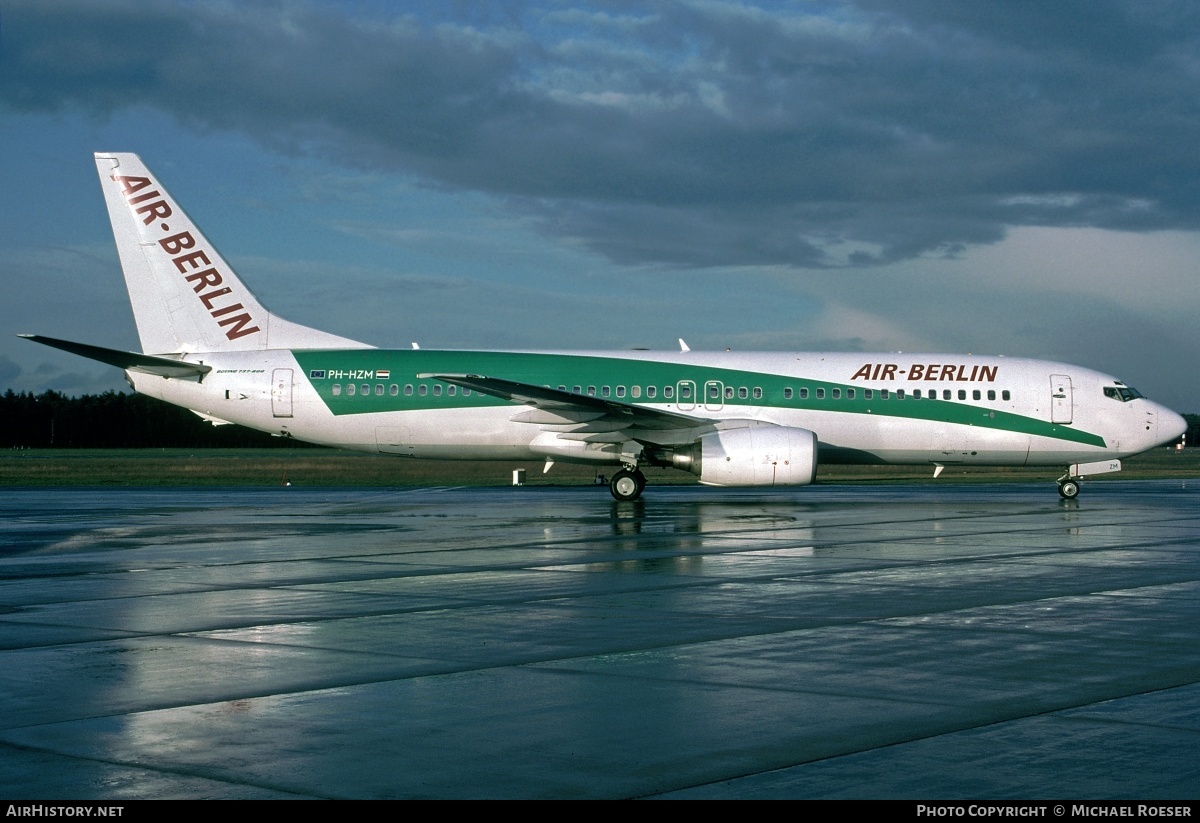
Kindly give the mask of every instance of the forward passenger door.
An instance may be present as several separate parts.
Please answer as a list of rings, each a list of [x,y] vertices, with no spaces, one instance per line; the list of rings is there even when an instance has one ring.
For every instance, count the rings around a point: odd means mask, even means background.
[[[1071,378],[1065,375],[1051,375],[1051,423],[1071,424],[1073,419],[1073,390]]]

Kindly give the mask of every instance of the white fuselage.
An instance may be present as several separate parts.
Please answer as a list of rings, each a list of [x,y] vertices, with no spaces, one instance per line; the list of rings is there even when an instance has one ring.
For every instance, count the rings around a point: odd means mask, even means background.
[[[822,462],[976,465],[1063,465],[1131,456],[1179,436],[1184,421],[1172,411],[1137,395],[1122,400],[1120,383],[1109,376],[1076,366],[1027,359],[942,355],[685,352],[449,352],[368,350],[218,352],[186,358],[214,367],[202,380],[167,379],[130,372],[135,389],[218,420],[331,446],[423,458],[528,460],[546,458],[584,462],[621,462],[610,450],[561,447],[579,442],[589,423],[536,414],[523,405],[454,389],[435,379],[417,377],[450,364],[458,371],[504,377],[698,418],[694,427],[652,434],[655,442],[682,444],[726,421],[749,421],[810,430],[818,437]],[[624,433],[638,440],[636,428]]]

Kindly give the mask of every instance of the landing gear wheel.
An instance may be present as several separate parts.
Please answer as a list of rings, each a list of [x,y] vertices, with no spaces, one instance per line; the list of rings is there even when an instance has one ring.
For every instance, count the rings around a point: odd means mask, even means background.
[[[640,471],[623,469],[614,474],[610,483],[610,492],[617,501],[629,501],[636,500],[643,492],[645,485],[645,477]]]
[[[1080,492],[1080,487],[1077,481],[1068,479],[1059,483],[1059,494],[1063,499],[1070,500],[1077,498]]]

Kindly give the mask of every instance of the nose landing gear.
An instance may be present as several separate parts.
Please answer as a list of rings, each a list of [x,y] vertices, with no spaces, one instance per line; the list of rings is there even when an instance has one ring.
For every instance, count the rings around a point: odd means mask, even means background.
[[[1060,480],[1058,484],[1058,490],[1061,497],[1066,500],[1073,500],[1078,497],[1080,490],[1080,486],[1079,481],[1068,477]]]
[[[1063,499],[1070,500],[1076,499],[1080,492],[1080,483],[1086,476],[1120,471],[1122,467],[1120,460],[1109,460],[1078,464],[1073,464],[1067,468],[1067,473],[1058,479],[1059,494]]]

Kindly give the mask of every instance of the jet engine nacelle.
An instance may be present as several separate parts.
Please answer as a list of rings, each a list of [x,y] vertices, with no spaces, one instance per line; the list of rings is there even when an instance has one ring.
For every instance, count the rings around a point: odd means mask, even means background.
[[[806,429],[768,425],[761,425],[744,428],[721,430],[704,435],[689,447],[673,450],[671,465],[697,474],[703,484],[721,486],[802,485],[813,483],[816,472],[818,447],[816,433]]]

